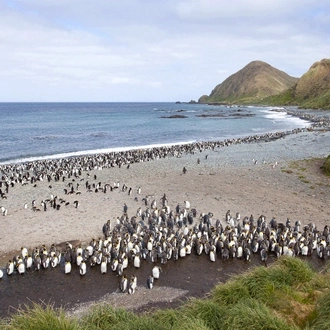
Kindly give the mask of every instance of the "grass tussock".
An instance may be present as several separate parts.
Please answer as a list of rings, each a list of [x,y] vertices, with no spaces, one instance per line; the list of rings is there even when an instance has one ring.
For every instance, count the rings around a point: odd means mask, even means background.
[[[240,275],[235,277],[231,280],[224,284],[218,285],[212,292],[212,298],[217,302],[221,304],[228,305],[236,303],[244,299],[249,298],[257,299],[269,303],[272,299],[275,291],[278,290],[291,291],[291,287],[294,285],[304,284],[312,279],[315,274],[308,264],[297,258],[289,258],[281,257],[276,263],[269,267],[258,267],[243,275],[245,276]]]
[[[154,320],[157,321],[160,326],[164,329],[174,329],[175,326],[179,321],[181,317],[179,309],[169,309],[165,310],[157,310],[149,316]]]
[[[228,308],[224,306],[221,306],[215,302],[209,299],[205,300],[197,299],[192,299],[181,309],[181,313],[185,313],[183,314],[190,319],[196,318],[197,319],[202,320],[205,325],[210,329],[222,329],[222,324],[227,315]]]
[[[329,319],[330,311],[330,291],[327,291],[318,301],[315,311],[314,316],[315,317],[313,321],[312,320],[312,324],[311,328],[313,329],[322,330],[329,330],[330,328],[330,317]]]
[[[315,296],[309,294],[310,288],[309,284],[313,279],[315,274],[308,264],[297,258],[283,257],[270,267],[258,267],[243,275],[245,276],[240,275],[225,284],[219,285],[212,291],[212,299],[219,304],[226,306],[240,304],[251,299],[263,304],[275,312],[285,320],[288,325],[294,325],[303,324],[311,312]]]
[[[287,324],[285,320],[278,316],[264,304],[255,299],[244,299],[237,304],[228,309],[228,314],[223,323],[222,329],[238,329],[258,329],[279,330],[298,329],[297,327],[293,326]]]
[[[126,311],[127,310],[121,308],[115,309],[109,305],[105,304],[102,304],[93,306],[87,314],[83,316],[80,322],[80,327],[87,330],[108,329],[122,329],[120,328],[134,322],[138,317],[134,313]]]
[[[210,330],[210,328],[206,325],[202,319],[196,318],[192,318],[182,317],[176,324],[173,328],[169,328],[175,330],[175,329],[186,330]],[[158,329],[158,327],[157,327],[153,329]]]
[[[124,309],[116,309],[106,304],[97,305],[92,308],[82,318],[68,317],[63,310],[56,310],[51,306],[41,306],[36,304],[29,308],[19,311],[8,320],[0,320],[0,328],[5,330],[18,329],[71,329],[86,330],[111,329],[122,330],[157,329],[162,330],[175,329],[186,330],[259,329],[322,329],[330,329],[330,263],[325,264],[322,270],[317,273],[312,270],[308,263],[298,258],[282,257],[269,267],[257,267],[244,274],[233,277],[230,281],[216,286],[207,299],[191,299],[180,307],[175,309],[158,310],[140,315],[128,311]]]
[[[15,314],[13,316],[8,324],[2,326],[2,329],[9,330],[47,330],[45,329],[54,330],[74,330],[79,329],[77,320],[68,318],[65,313],[63,309],[54,309],[52,305],[46,305],[34,304],[31,306],[25,306],[21,309]]]

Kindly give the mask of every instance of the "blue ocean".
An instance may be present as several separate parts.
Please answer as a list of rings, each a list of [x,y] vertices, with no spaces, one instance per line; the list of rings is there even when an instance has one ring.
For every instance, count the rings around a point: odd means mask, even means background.
[[[251,135],[290,130],[309,126],[308,122],[297,117],[288,115],[284,112],[279,112],[270,107],[235,107],[182,103],[33,103],[0,103],[1,126],[0,135],[0,164],[24,162],[42,159],[60,158],[74,156],[149,147],[205,141],[218,141]]]

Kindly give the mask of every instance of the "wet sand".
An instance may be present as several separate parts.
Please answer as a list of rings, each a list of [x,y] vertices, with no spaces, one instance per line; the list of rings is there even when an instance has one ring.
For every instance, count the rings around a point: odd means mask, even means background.
[[[292,223],[298,220],[303,224],[314,223],[321,229],[330,222],[330,178],[323,175],[320,167],[324,157],[330,154],[330,131],[303,132],[273,141],[248,144],[239,144],[198,153],[132,164],[127,166],[85,172],[78,178],[56,182],[39,181],[34,185],[16,185],[10,188],[6,199],[1,200],[1,205],[8,209],[8,215],[0,217],[0,268],[4,270],[7,261],[19,252],[23,245],[31,251],[36,246],[53,244],[64,247],[64,242],[71,241],[87,244],[93,238],[103,237],[102,226],[108,219],[114,225],[123,212],[123,205],[127,204],[129,217],[134,216],[139,207],[145,208],[143,198],[156,201],[160,206],[160,198],[166,193],[171,210],[188,200],[198,214],[212,212],[214,221],[219,218],[224,224],[227,210],[234,214],[239,211],[242,217],[252,215],[256,218],[264,214],[268,222],[274,216],[278,222],[285,222],[289,217]],[[20,276],[16,273],[0,280],[2,315],[39,296],[43,300],[44,294],[58,306],[62,305],[71,309],[78,303],[86,304],[105,299],[120,307],[141,306],[143,302],[160,306],[164,292],[168,293],[162,303],[172,302],[187,296],[203,296],[219,281],[224,280],[234,271],[243,271],[246,266],[238,267],[234,264],[224,274],[218,270],[224,267],[222,260],[212,263],[204,256],[205,264],[192,255],[183,260],[179,260],[180,265],[170,262],[166,265],[165,280],[160,280],[152,293],[145,287],[146,279],[139,282],[140,287],[134,295],[122,295],[118,292],[118,280],[114,274],[102,276],[94,269],[83,278],[77,274],[70,274],[70,291],[63,267],[32,272]],[[88,192],[85,186],[86,180],[90,183],[108,183],[112,186],[118,181],[120,188],[105,192],[92,190]],[[51,198],[51,194],[64,200],[59,210],[49,208],[44,212],[40,201]],[[102,285],[106,286],[105,277],[111,277],[112,284],[104,292],[93,288],[92,283],[102,280]],[[212,270],[212,282],[203,277],[208,264]],[[150,264],[139,270],[143,279],[150,271]],[[72,184],[80,194],[65,194],[64,189],[70,189]],[[38,211],[32,211],[32,200],[36,201]],[[73,204],[76,200],[80,202],[78,208]],[[183,175],[182,168],[187,168],[187,173]],[[181,280],[176,283],[174,279],[181,276]],[[122,192],[123,183],[128,189]],[[136,193],[140,186],[141,194]],[[127,194],[130,187],[133,193]],[[187,263],[194,263],[189,268]],[[191,282],[189,286],[183,284]]]

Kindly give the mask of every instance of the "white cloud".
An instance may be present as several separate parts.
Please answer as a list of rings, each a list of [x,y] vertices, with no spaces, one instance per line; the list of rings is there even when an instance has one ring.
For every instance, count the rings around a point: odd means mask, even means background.
[[[330,5],[329,1],[295,0],[234,0],[230,1],[198,0],[139,1],[135,0],[111,1],[101,0],[97,2],[72,0],[68,1],[60,0],[14,0],[6,2],[0,0],[0,85],[5,87],[0,90],[0,101],[11,101],[37,100],[38,96],[50,101],[57,99],[101,101],[112,100],[120,101],[184,100],[197,99],[200,95],[208,93],[220,82],[253,60],[262,60],[294,76],[300,76],[316,61],[329,56],[330,52],[329,28],[330,22],[328,16]],[[34,87],[39,93],[33,92]]]

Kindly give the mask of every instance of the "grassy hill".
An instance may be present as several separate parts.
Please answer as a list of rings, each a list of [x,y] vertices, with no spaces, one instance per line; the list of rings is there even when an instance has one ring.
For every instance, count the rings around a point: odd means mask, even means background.
[[[287,90],[277,95],[266,98],[259,103],[275,105],[296,105],[303,108],[320,109],[330,109],[330,59],[322,59],[321,61],[314,63],[306,73],[300,78],[296,84]]]
[[[261,100],[269,96],[277,94],[286,90],[297,82],[299,78],[294,78],[264,62],[260,61],[253,61],[218,85],[213,90],[209,96],[205,95],[198,99],[200,103],[226,103],[230,104],[237,103],[243,104],[252,103],[257,100]]]
[[[310,68],[300,79],[292,77],[262,61],[253,61],[218,85],[213,90],[210,95],[204,95],[199,98],[198,103],[205,103],[244,104],[258,104],[267,105],[286,106],[290,105],[313,109],[330,109],[330,59],[324,59],[313,64]]]

